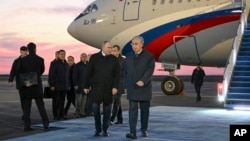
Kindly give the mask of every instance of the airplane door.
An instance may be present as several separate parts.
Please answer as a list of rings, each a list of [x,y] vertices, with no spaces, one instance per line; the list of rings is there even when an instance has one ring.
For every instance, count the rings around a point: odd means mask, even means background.
[[[201,61],[198,50],[196,42],[196,40],[195,36],[175,36],[174,39],[174,43],[177,54],[180,62],[184,64],[187,63],[191,63],[196,64],[201,63]],[[181,41],[180,39],[181,37]]]
[[[141,0],[126,0],[124,7],[123,18],[124,21],[138,20],[139,18],[139,9]]]

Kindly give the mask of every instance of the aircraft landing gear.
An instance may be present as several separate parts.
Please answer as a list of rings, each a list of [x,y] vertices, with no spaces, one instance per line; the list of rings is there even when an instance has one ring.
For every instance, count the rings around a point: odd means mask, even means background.
[[[184,87],[184,85],[183,80],[175,76],[168,76],[162,81],[161,86],[161,88],[165,95],[178,95],[183,91]]]
[[[161,84],[161,88],[165,95],[178,95],[180,94],[181,96],[184,88],[184,84],[183,80],[174,75],[174,70],[168,70],[169,72],[169,76],[168,76],[163,80]]]

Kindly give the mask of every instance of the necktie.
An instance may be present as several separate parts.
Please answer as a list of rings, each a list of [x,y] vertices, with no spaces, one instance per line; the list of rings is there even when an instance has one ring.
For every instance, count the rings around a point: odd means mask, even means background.
[[[139,54],[137,53],[135,53],[135,58],[138,58]]]

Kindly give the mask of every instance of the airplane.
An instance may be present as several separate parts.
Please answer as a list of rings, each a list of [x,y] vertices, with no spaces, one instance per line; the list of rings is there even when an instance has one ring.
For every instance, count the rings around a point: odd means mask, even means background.
[[[152,53],[156,61],[163,64],[164,70],[168,70],[171,74],[162,81],[161,86],[162,91],[167,95],[175,95],[180,93],[184,87],[183,81],[173,74],[174,70],[179,68],[180,65],[189,65],[193,66],[199,64],[203,66],[216,67],[225,67],[234,41],[240,21],[240,17],[242,12],[242,4],[241,0],[95,0],[86,7],[70,24],[67,29],[69,34],[76,39],[86,44],[100,49],[103,41],[109,41],[122,47],[122,54],[125,55],[132,51],[131,42],[132,37],[139,35],[144,38],[144,49]]]

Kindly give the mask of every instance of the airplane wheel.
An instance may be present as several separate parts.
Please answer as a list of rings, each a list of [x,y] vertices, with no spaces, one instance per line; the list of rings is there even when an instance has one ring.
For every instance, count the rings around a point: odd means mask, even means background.
[[[173,76],[168,76],[162,81],[161,86],[161,88],[165,95],[178,95],[184,88],[184,86],[183,81],[178,78],[179,77]]]
[[[183,91],[184,89],[184,83],[182,79],[179,79],[181,85],[179,86],[181,86],[180,91],[179,93]]]

